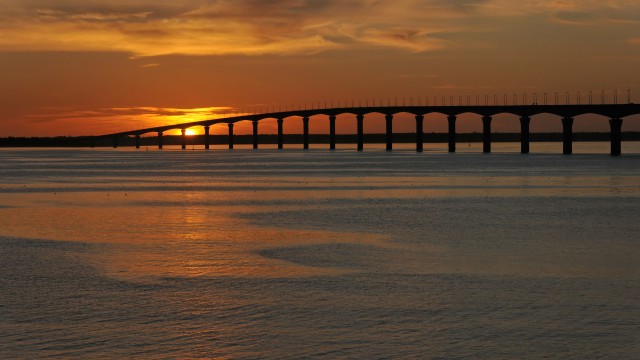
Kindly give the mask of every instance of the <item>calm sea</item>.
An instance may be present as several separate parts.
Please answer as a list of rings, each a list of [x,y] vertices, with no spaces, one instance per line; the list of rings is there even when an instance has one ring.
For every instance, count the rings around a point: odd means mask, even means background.
[[[0,149],[0,358],[264,358],[283,359],[318,358],[523,359],[640,359],[640,143],[623,143],[623,157],[609,157],[607,143],[576,143],[574,156],[560,156],[562,144],[533,144],[531,155],[518,155],[518,144],[494,144],[495,154],[482,155],[478,144],[459,144],[460,153],[446,154],[445,144],[432,145],[419,155],[406,145],[391,153],[370,145],[360,154],[348,146],[333,152],[318,147],[308,151],[296,149],[229,150],[125,149]]]

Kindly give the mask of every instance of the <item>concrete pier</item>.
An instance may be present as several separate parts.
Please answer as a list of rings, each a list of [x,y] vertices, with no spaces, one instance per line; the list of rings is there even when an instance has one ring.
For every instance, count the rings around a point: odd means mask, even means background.
[[[234,147],[234,140],[233,133],[234,123],[228,123],[228,145],[229,149],[233,149]]]
[[[253,136],[253,149],[258,149],[259,144],[258,131],[258,122],[259,121],[255,120],[253,122],[252,120]]]
[[[483,116],[482,120],[483,124],[483,153],[490,153],[491,151],[491,125],[492,117],[490,116]]]
[[[309,149],[309,118],[307,117],[303,117],[303,149]]]
[[[386,124],[386,150],[390,152],[393,148],[393,114],[388,114],[385,116]]]
[[[364,121],[364,115],[358,115],[356,116],[357,120],[357,150],[359,151],[363,151],[364,137],[363,123]]]
[[[186,129],[184,128],[182,129],[181,130],[181,148],[182,150],[186,150],[186,145],[187,141],[186,134]]]
[[[141,135],[137,134],[135,136],[135,143],[136,149],[139,149],[140,147],[140,136]]]
[[[530,130],[529,132],[530,126],[530,117],[526,116],[520,117],[521,132],[520,136],[521,148],[521,154],[528,154],[530,150]]]
[[[417,115],[415,116],[416,122],[416,151],[418,152],[422,152],[423,150],[424,136],[423,128],[424,116],[422,115]]]
[[[448,151],[452,153],[456,151],[456,121],[457,117],[455,115],[451,115],[447,117],[448,121]]]
[[[611,132],[611,150],[610,154],[613,156],[617,156],[621,155],[621,131],[623,120],[619,118],[613,118],[609,120]]]
[[[158,132],[158,149],[163,149],[163,132]]]
[[[277,119],[278,133],[277,138],[278,144],[278,148],[279,150],[283,149],[283,121],[285,121],[281,118],[279,119]]]
[[[562,136],[563,148],[563,154],[572,154],[572,138],[573,140],[572,132],[572,128],[574,120],[571,116],[562,118],[563,132]]]
[[[205,126],[204,129],[204,135],[205,149],[210,149],[210,126]]]
[[[336,146],[336,116],[334,115],[330,115],[329,118],[330,141],[330,150],[335,150]]]
[[[117,136],[113,136],[112,139],[112,144],[113,148],[117,148],[118,146]]]

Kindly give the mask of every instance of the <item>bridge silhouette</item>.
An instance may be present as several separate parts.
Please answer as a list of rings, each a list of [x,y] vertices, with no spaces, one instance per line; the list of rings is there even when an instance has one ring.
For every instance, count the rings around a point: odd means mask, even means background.
[[[303,149],[309,149],[309,121],[312,116],[326,116],[329,120],[329,148],[333,150],[336,145],[336,120],[338,115],[354,115],[357,121],[357,151],[364,150],[364,122],[366,115],[381,114],[386,118],[386,150],[393,150],[393,121],[395,115],[405,113],[414,115],[416,122],[416,151],[421,152],[423,148],[423,125],[426,115],[435,114],[446,115],[448,120],[448,152],[456,152],[456,120],[459,115],[469,113],[482,116],[483,132],[483,152],[487,153],[491,152],[491,124],[493,116],[501,114],[510,114],[518,117],[521,125],[521,153],[529,153],[530,134],[529,127],[532,117],[543,114],[551,114],[559,117],[562,124],[563,154],[572,154],[574,117],[587,114],[599,115],[609,119],[610,131],[611,155],[616,156],[621,154],[621,131],[624,117],[640,114],[640,104],[619,104],[515,105],[488,105],[396,106],[373,106],[341,107],[318,109],[303,109],[234,116],[224,118],[191,122],[146,128],[97,136],[93,139],[112,137],[114,149],[118,146],[118,137],[135,136],[136,148],[140,148],[140,136],[150,133],[158,133],[158,146],[161,150],[163,146],[162,136],[164,132],[172,130],[182,130],[182,149],[186,149],[187,140],[186,129],[200,126],[204,128],[204,148],[210,149],[210,126],[223,123],[228,124],[228,140],[229,150],[234,148],[234,124],[244,121],[250,121],[253,125],[253,149],[259,149],[259,122],[270,119],[276,119],[278,126],[278,149],[283,149],[284,144],[283,125],[285,119],[290,122],[292,118],[301,118],[303,123]]]

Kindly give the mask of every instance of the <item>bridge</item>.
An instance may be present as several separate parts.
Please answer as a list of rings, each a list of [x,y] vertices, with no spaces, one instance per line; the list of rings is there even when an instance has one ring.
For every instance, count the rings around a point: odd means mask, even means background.
[[[491,124],[493,116],[500,114],[510,114],[519,117],[521,129],[520,135],[521,153],[529,153],[530,134],[529,127],[532,117],[543,114],[551,114],[559,117],[562,124],[563,154],[572,154],[574,117],[587,114],[599,115],[609,119],[610,129],[611,155],[616,156],[621,155],[621,131],[624,117],[640,114],[640,104],[624,104],[524,105],[489,105],[395,106],[340,107],[319,109],[303,109],[244,115],[147,128],[98,136],[94,138],[112,137],[114,149],[120,136],[134,136],[136,140],[136,148],[140,148],[140,136],[150,133],[157,133],[159,149],[163,147],[162,137],[164,132],[172,130],[182,130],[182,149],[186,149],[186,129],[200,126],[204,128],[204,147],[209,150],[210,142],[210,126],[222,123],[228,124],[229,150],[234,148],[233,136],[234,124],[243,121],[250,121],[253,125],[253,148],[258,149],[259,143],[258,139],[259,121],[276,118],[278,126],[278,149],[283,149],[283,122],[292,118],[303,119],[303,149],[309,149],[309,121],[312,116],[326,116],[329,120],[329,148],[333,150],[336,145],[336,116],[347,114],[355,116],[357,123],[357,151],[364,150],[364,121],[366,116],[372,114],[383,114],[386,120],[386,150],[393,150],[393,124],[394,116],[401,113],[407,113],[415,116],[416,151],[421,152],[423,148],[423,123],[427,114],[442,114],[448,117],[448,152],[456,152],[456,118],[462,114],[470,113],[482,116],[483,132],[483,152],[491,153]]]

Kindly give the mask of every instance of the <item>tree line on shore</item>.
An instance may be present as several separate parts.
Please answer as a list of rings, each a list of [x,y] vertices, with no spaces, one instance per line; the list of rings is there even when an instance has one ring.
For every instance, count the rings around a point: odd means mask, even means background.
[[[113,146],[113,139],[109,137],[76,136],[62,136],[60,137],[8,137],[0,138],[0,147],[94,147]],[[573,133],[573,141],[579,142],[586,141],[610,141],[610,133],[582,132]],[[530,133],[530,142],[562,142],[562,133]],[[520,142],[520,133],[492,133],[492,142]],[[456,141],[460,143],[474,142],[483,142],[483,133],[456,133]],[[448,133],[424,133],[424,143],[448,143]],[[415,133],[395,133],[392,140],[396,143],[415,143]],[[309,141],[313,144],[328,144],[330,140],[329,134],[309,134]],[[364,143],[384,143],[386,139],[386,134],[364,134]],[[285,144],[303,144],[303,134],[284,134],[283,139]],[[340,134],[336,136],[336,143],[357,143],[357,134]],[[163,140],[163,145],[182,145],[182,137],[178,135],[164,135]],[[277,144],[277,134],[260,134],[258,143],[265,144]],[[211,145],[223,145],[228,143],[228,135],[210,135],[210,141]],[[234,144],[253,144],[253,135],[234,135]],[[118,146],[135,146],[135,138],[131,136],[120,136],[117,140]],[[140,146],[157,146],[158,142],[157,136],[147,136],[140,139]],[[193,135],[187,137],[187,145],[204,145],[204,135]],[[640,141],[640,132],[622,132],[622,141]]]

